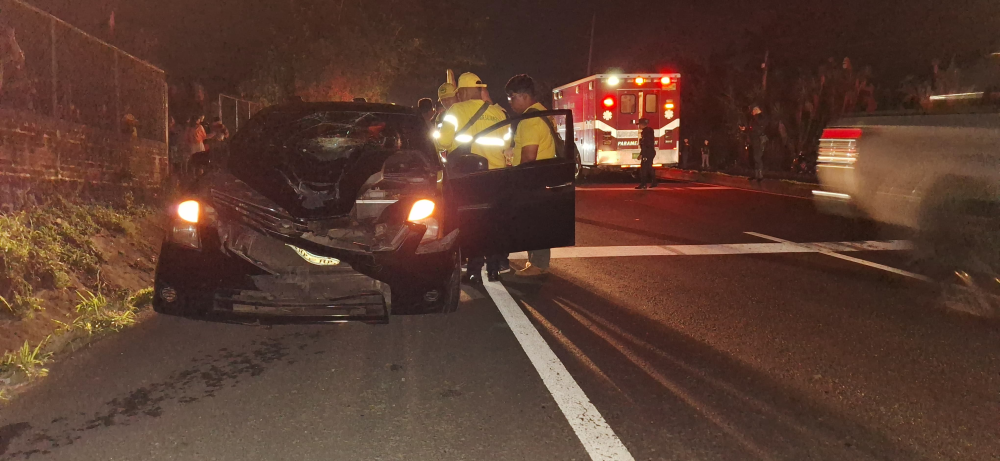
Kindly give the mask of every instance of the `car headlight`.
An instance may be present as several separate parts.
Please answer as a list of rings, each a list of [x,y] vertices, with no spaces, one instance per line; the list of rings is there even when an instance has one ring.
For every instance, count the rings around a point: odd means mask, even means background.
[[[202,216],[202,207],[200,203],[194,200],[187,200],[177,205],[172,222],[169,238],[170,241],[178,245],[194,249],[201,249],[198,224]],[[212,211],[207,206],[205,212]]]
[[[195,224],[199,222],[201,204],[194,200],[188,200],[179,204],[177,208],[177,215],[180,219],[189,223],[193,223]]]
[[[408,217],[408,221],[414,223],[424,225],[426,229],[425,233],[421,240],[421,242],[437,239],[440,235],[440,224],[438,220],[432,216],[435,209],[435,204],[432,200],[422,199],[415,202],[412,206]]]
[[[435,208],[435,205],[433,201],[425,199],[421,199],[414,203],[409,214],[408,221],[413,222],[417,222],[431,216]]]

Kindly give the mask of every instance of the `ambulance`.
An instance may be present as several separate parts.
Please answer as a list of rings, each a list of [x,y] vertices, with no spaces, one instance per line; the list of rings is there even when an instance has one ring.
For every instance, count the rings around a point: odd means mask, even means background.
[[[655,131],[657,152],[654,162],[654,167],[677,164],[679,157],[678,149],[680,102],[680,73],[650,73],[646,74],[599,74],[553,89],[553,105],[555,109],[570,109],[573,114],[575,139],[580,157],[579,161],[584,175],[591,169],[615,169],[619,170],[640,167],[638,119],[643,118],[649,119],[649,125]]]

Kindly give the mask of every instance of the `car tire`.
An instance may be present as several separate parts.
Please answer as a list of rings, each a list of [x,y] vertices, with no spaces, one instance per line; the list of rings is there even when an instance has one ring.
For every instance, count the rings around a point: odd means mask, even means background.
[[[942,188],[937,188],[926,196],[935,198],[926,204],[920,215],[919,230],[916,243],[916,249],[921,255],[930,258],[950,270],[961,270],[969,272],[985,272],[1000,273],[1000,255],[996,250],[1000,245],[1000,205],[968,190],[960,192]]]
[[[1000,306],[997,302],[996,278],[1000,275],[1000,254],[996,250],[1000,245],[1000,204],[989,196],[987,189],[980,190],[967,182],[950,182],[963,185],[960,190],[944,185],[935,188],[925,196],[934,199],[925,204],[920,216],[918,233],[915,242],[915,251],[918,258],[933,278],[943,284],[942,296],[945,305],[949,308],[982,316],[1000,316]]]

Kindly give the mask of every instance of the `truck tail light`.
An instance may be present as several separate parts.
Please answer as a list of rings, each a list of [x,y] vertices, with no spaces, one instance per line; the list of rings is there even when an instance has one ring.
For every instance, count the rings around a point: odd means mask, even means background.
[[[820,138],[817,161],[817,168],[830,168],[853,169],[858,157],[857,141],[862,137],[862,130],[858,128],[830,128],[824,130]]]
[[[610,108],[614,106],[615,102],[614,98],[609,96],[603,100],[603,103],[606,108]]]
[[[821,139],[851,139],[856,140],[860,138],[862,134],[862,130],[859,128],[830,128],[824,130],[821,136]]]

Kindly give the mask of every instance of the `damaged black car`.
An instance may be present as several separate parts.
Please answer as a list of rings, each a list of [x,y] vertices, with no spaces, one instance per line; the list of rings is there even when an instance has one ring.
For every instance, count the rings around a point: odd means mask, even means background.
[[[449,313],[459,305],[462,257],[574,245],[574,162],[568,154],[507,169],[488,170],[486,160],[471,153],[470,146],[452,153],[447,160],[435,151],[424,121],[412,109],[391,104],[348,103],[302,103],[271,107],[258,113],[233,137],[225,159],[214,159],[211,167],[204,169],[186,195],[168,209],[170,221],[156,270],[154,309],[160,313],[186,316],[265,317],[315,321],[345,321],[387,322],[391,314]],[[546,111],[507,120],[488,132],[508,132],[516,121],[539,116],[559,117],[568,139],[572,137],[572,117],[569,111]]]

